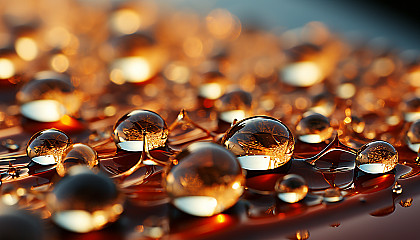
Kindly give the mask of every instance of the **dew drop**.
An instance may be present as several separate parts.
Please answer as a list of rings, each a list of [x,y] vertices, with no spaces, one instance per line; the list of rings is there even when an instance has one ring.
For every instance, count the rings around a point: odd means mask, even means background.
[[[120,118],[114,126],[114,129],[112,135],[114,141],[119,149],[131,152],[139,152],[143,150],[143,141],[144,143],[143,135],[147,136],[149,150],[165,146],[168,136],[168,129],[165,121],[161,116],[154,112],[146,110],[134,110]]]
[[[401,194],[403,191],[403,189],[401,185],[397,182],[396,182],[392,189],[392,192],[396,194]]]
[[[32,161],[42,165],[46,165],[55,164],[61,160],[63,154],[71,144],[70,138],[63,132],[59,130],[55,129],[47,129],[38,132],[32,136],[27,145],[26,151],[28,156]]]
[[[398,154],[394,147],[390,144],[384,141],[373,141],[362,146],[359,150],[356,157],[356,166],[362,171],[370,174],[374,174],[383,173],[393,170],[396,166],[398,162]]]
[[[343,198],[342,194],[339,188],[329,188],[324,191],[324,196],[323,194],[324,200],[325,202],[332,203],[341,201]]]
[[[299,140],[306,143],[318,143],[323,142],[332,137],[333,129],[328,118],[318,113],[313,113],[306,116],[301,119],[296,127],[296,133]]]
[[[294,149],[294,139],[292,134],[288,127],[280,121],[274,118],[266,116],[256,116],[244,119],[243,119],[232,126],[221,140],[221,144],[231,151],[237,156],[242,168],[250,170],[262,170],[273,169],[284,165],[290,160]]]
[[[82,165],[92,170],[98,170],[99,165],[99,161],[97,157],[97,152],[93,149],[87,145],[81,143],[77,143],[72,145],[66,150],[61,159],[58,163],[56,169],[60,176],[65,176],[68,172],[71,167],[78,165]]]
[[[305,181],[301,176],[294,174],[288,174],[290,175],[286,175],[283,179],[279,179],[276,184],[275,187],[276,193],[279,198],[284,201],[290,203],[294,203],[304,199],[308,192],[308,187]]]
[[[165,187],[173,205],[179,209],[189,214],[197,216],[211,216],[219,213],[233,206],[242,194],[244,190],[244,184],[245,180],[238,162],[234,155],[224,148],[216,144],[208,142],[197,142],[190,145],[179,153],[174,159],[165,178]]]
[[[415,152],[419,152],[420,148],[420,119],[415,121],[411,124],[406,136],[406,141],[407,145],[411,150]]]
[[[232,123],[235,119],[239,121],[250,115],[250,113],[252,102],[252,95],[248,92],[241,90],[236,90],[225,93],[216,103],[215,105],[218,113],[218,118],[223,121],[228,123]]]

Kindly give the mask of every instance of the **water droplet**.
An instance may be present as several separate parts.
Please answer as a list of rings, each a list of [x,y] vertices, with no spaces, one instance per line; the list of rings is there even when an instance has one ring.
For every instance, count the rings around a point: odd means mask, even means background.
[[[277,168],[287,163],[291,158],[294,148],[294,138],[288,127],[280,121],[274,118],[266,116],[256,116],[244,119],[238,122],[229,129],[221,140],[221,144],[231,151],[237,156],[242,168],[250,170],[264,170]]]
[[[304,240],[309,239],[310,235],[308,230],[297,230],[295,234],[291,236],[288,237],[288,239],[293,240]]]
[[[47,197],[47,206],[52,212],[52,220],[59,226],[70,231],[82,233],[100,229],[109,223],[116,221],[123,210],[122,203],[122,198],[112,180],[99,174],[95,174],[83,167],[73,167],[67,176],[57,183],[53,190]]]
[[[403,190],[402,186],[397,182],[396,182],[392,189],[393,193],[397,194],[401,194]]]
[[[98,170],[99,162],[96,151],[87,145],[79,143],[77,143],[70,146],[63,155],[62,159],[58,163],[56,169],[59,175],[62,176],[66,175],[71,167],[78,165],[84,165],[90,169],[94,169]]]
[[[223,121],[228,123],[232,123],[236,119],[237,121],[241,120],[250,115],[250,113],[252,102],[252,95],[248,92],[241,90],[235,90],[224,94],[215,104],[218,114],[218,118]]]
[[[420,146],[420,119],[418,120],[417,120],[411,124],[406,136],[407,136],[406,141],[407,144],[410,149],[415,152],[419,152]]]
[[[278,197],[282,200],[289,203],[294,203],[299,201],[303,199],[307,194],[308,190],[308,186],[307,186],[305,181],[301,176],[294,174],[288,174],[290,175],[286,175],[283,179],[279,179],[276,184],[275,187],[276,192]]]
[[[149,238],[154,239],[161,239],[168,235],[169,233],[169,222],[167,218],[160,218],[155,216],[151,216],[144,220],[143,225],[143,235]]]
[[[356,161],[356,166],[362,171],[370,174],[374,174],[383,173],[393,170],[396,166],[398,162],[398,154],[394,147],[390,144],[384,141],[373,141],[362,146],[359,150],[357,154]]]
[[[420,118],[420,98],[418,97],[412,97],[414,98],[407,99],[404,103],[402,107],[402,108],[404,112],[404,119],[408,122],[413,122]]]
[[[19,150],[20,146],[12,139],[6,139],[6,140],[2,142],[2,145],[10,151],[15,151]]]
[[[36,216],[30,213],[29,211],[19,210],[13,207],[2,206],[0,209],[0,239],[26,239],[41,240],[45,238],[44,228],[40,219]]]
[[[301,119],[296,127],[296,134],[298,135],[298,139],[306,143],[318,143],[323,142],[332,137],[333,129],[328,118],[320,114],[316,113],[312,113],[306,116]]]
[[[32,161],[42,165],[47,165],[54,164],[60,161],[62,157],[62,155],[71,144],[70,138],[63,132],[59,130],[55,129],[47,129],[38,132],[32,136],[27,145],[26,151],[28,156]]]
[[[245,180],[238,162],[233,154],[219,145],[208,142],[198,142],[190,145],[179,153],[175,158],[165,178],[166,182],[166,190],[172,202],[178,209],[195,216],[211,216],[221,212],[229,208],[235,204],[244,191],[244,184]]]
[[[406,208],[411,206],[413,201],[413,198],[407,198],[409,199],[402,200],[398,203],[403,207]]]
[[[323,198],[324,196],[324,201],[327,202],[332,203],[341,201],[343,198],[342,194],[339,188],[329,188],[325,190],[324,193]]]
[[[321,69],[319,65],[314,62],[308,61],[301,61],[303,62],[298,62],[290,64],[281,69],[281,80],[286,83],[292,86],[299,87],[309,87],[315,85],[323,80],[323,74]]]
[[[59,74],[54,72],[40,72],[30,81],[22,87],[16,96],[21,106],[21,114],[30,119],[40,122],[55,122],[60,120],[64,115],[73,115],[77,113],[82,103],[82,96],[80,92],[76,90],[68,76],[63,74]]]
[[[112,135],[117,147],[123,150],[133,152],[138,152],[143,150],[143,141],[144,143],[143,135],[147,136],[149,150],[165,146],[168,136],[168,129],[165,121],[161,116],[154,112],[146,110],[135,110],[120,118],[114,126],[113,134]]]

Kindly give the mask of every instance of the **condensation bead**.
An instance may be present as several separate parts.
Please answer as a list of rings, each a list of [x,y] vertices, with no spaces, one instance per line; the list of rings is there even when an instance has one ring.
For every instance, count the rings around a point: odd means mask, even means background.
[[[284,178],[280,179],[276,182],[275,189],[277,196],[282,200],[289,203],[294,203],[304,199],[308,192],[308,187],[305,181],[301,176],[294,174],[289,174],[284,177]]]
[[[38,132],[32,136],[27,145],[26,151],[28,156],[32,161],[42,165],[46,165],[55,164],[61,160],[63,154],[71,144],[71,139],[63,132],[59,130],[55,129],[47,129]]]
[[[143,150],[143,141],[144,143],[143,135],[147,136],[148,146],[147,146],[149,150],[165,146],[168,136],[168,129],[165,121],[161,116],[154,112],[146,110],[135,110],[120,118],[114,126],[112,137],[118,148],[126,151],[137,152]]]
[[[384,173],[393,170],[396,166],[398,162],[398,153],[392,145],[387,142],[383,141],[375,141],[366,144],[362,146],[359,150],[357,154],[356,161],[356,166],[361,170],[367,173],[372,174]]]
[[[76,89],[67,75],[55,73],[56,72],[40,72],[30,81],[24,85],[22,87],[16,96],[20,106],[20,110],[22,115],[30,119],[40,122],[55,122],[60,120],[66,114],[71,116],[77,113],[82,103],[82,94],[78,91]]]
[[[333,132],[333,128],[331,127],[330,122],[328,118],[318,113],[313,113],[307,116],[306,116],[301,119],[296,127],[296,133],[300,141],[307,143],[318,143],[323,142],[331,137]]]
[[[86,168],[81,166],[77,166],[72,168],[67,176],[60,180],[55,186],[53,190],[47,197],[47,206],[51,212],[54,223],[63,228],[70,231],[81,233],[89,232],[95,230],[105,227],[108,223],[115,222],[123,211],[123,198],[113,181],[107,177],[99,174],[95,174]]]
[[[417,152],[419,151],[420,147],[420,120],[416,120],[416,121],[412,123],[407,133],[407,136],[406,141],[408,146],[412,151]]]
[[[219,119],[224,121],[228,123],[232,123],[236,119],[237,121],[241,120],[250,115],[251,108],[252,104],[252,95],[248,92],[241,90],[235,90],[224,94],[215,104]]]
[[[78,165],[82,165],[92,170],[98,170],[99,165],[99,161],[97,157],[97,152],[93,149],[87,145],[81,143],[77,143],[70,146],[63,155],[62,159],[58,163],[56,169],[60,176],[65,176],[68,172],[71,167]]]
[[[274,118],[266,116],[254,116],[238,122],[228,130],[222,139],[221,144],[231,151],[237,156],[242,168],[250,170],[264,170],[277,168],[285,164],[291,159],[294,148],[294,138],[287,126],[280,121]]]
[[[208,142],[197,142],[190,145],[175,156],[166,176],[165,177],[165,187],[173,205],[179,209],[189,214],[197,216],[211,216],[219,213],[231,207],[238,201],[244,190],[244,185],[245,179],[238,161],[232,153],[219,145]]]

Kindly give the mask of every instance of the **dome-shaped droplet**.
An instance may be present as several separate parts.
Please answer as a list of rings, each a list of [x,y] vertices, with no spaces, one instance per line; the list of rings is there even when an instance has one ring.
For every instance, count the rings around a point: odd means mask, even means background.
[[[27,145],[27,149],[26,149],[28,157],[34,162],[44,165],[54,164],[60,161],[63,154],[71,144],[71,139],[63,132],[59,130],[55,129],[47,129],[38,132],[32,136]]]
[[[93,173],[89,170],[83,167],[73,167],[67,176],[57,183],[52,191],[47,197],[47,206],[52,213],[52,220],[59,226],[70,231],[82,233],[100,229],[107,225],[108,223],[116,221],[123,210],[122,201],[122,197],[113,181],[105,176]]]
[[[230,128],[222,139],[221,142],[224,146],[235,154],[241,164],[242,168],[250,170],[264,170],[277,168],[287,163],[291,158],[294,148],[294,138],[287,126],[280,121],[274,118],[266,116],[254,116],[240,121]]]
[[[415,152],[419,152],[420,146],[420,119],[412,123],[407,133],[407,136],[406,141],[408,146],[411,150]]]
[[[308,191],[308,187],[305,181],[301,176],[294,174],[289,174],[284,177],[283,178],[278,180],[275,186],[276,193],[279,198],[284,201],[290,203],[294,203],[299,201],[303,199],[306,195]]]
[[[82,165],[87,167],[90,169],[94,169],[99,167],[99,161],[97,157],[97,152],[93,149],[87,145],[81,143],[77,143],[72,145],[67,149],[63,155],[62,159],[58,163],[56,169],[60,176],[65,176],[68,172],[71,167],[78,165]]]
[[[40,72],[30,81],[23,86],[17,94],[17,99],[21,106],[20,110],[22,115],[30,119],[41,122],[55,122],[60,120],[65,115],[73,115],[77,113],[82,103],[81,93],[76,90],[69,77],[66,75],[53,72]]]
[[[211,216],[227,209],[234,205],[242,194],[244,190],[244,184],[245,180],[239,163],[233,154],[219,145],[208,142],[198,142],[190,145],[175,157],[165,178],[166,190],[172,202],[178,209],[195,216]]]
[[[235,90],[224,94],[215,104],[218,114],[218,118],[223,121],[228,123],[232,123],[235,119],[238,121],[243,119],[249,116],[251,108],[252,102],[252,95],[248,92],[241,90]]]
[[[339,188],[333,187],[334,188],[329,188],[325,190],[323,195],[325,203],[326,202],[332,203],[341,201],[343,198],[343,196]]]
[[[409,122],[413,122],[420,118],[420,97],[412,97],[414,98],[410,98],[404,101],[402,105],[402,109],[404,113],[404,117],[405,121]]]
[[[299,140],[306,143],[318,143],[323,142],[331,137],[333,132],[333,128],[331,127],[330,122],[328,118],[318,113],[313,113],[307,116],[306,116],[301,119],[296,127],[296,133]]]
[[[356,166],[361,170],[367,173],[373,174],[384,173],[393,170],[396,166],[398,162],[398,153],[392,145],[384,141],[376,141],[365,144],[359,150],[357,154],[356,161]]]
[[[27,211],[19,210],[13,207],[8,206],[0,205],[0,239],[15,240],[29,239],[36,240],[41,240],[46,238],[43,226],[41,220],[36,216]]]
[[[149,150],[165,146],[168,135],[168,131],[166,123],[161,116],[154,112],[146,110],[135,110],[120,118],[115,125],[112,136],[118,148],[127,151],[143,151],[143,141],[144,143],[143,135],[147,136]]]

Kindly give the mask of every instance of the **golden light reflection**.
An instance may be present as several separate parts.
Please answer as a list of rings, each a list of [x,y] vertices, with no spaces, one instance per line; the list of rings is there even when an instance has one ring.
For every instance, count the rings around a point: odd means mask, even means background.
[[[354,84],[350,83],[346,83],[339,85],[337,90],[337,94],[340,98],[344,99],[348,99],[353,97],[356,93],[356,87]]]
[[[37,57],[38,53],[38,48],[37,44],[34,39],[26,37],[22,37],[18,39],[17,39],[15,44],[15,48],[18,55],[24,60],[29,61],[33,60]]]
[[[215,9],[208,14],[206,18],[206,25],[209,32],[215,37],[219,39],[223,39],[234,38],[238,37],[241,31],[241,25],[237,17],[233,15],[228,11],[224,9]]]
[[[394,63],[391,59],[385,57],[375,60],[372,64],[372,70],[377,76],[384,77],[389,75],[393,72],[395,68],[395,64]]]
[[[0,58],[0,79],[7,79],[13,77],[15,73],[15,66],[14,66],[13,62],[8,59],[4,58]]]
[[[219,223],[224,223],[226,220],[226,216],[223,214],[218,214],[216,217],[216,221]]]
[[[186,65],[180,62],[172,62],[165,68],[163,73],[165,77],[169,80],[180,84],[184,84],[188,82],[189,80],[190,75],[190,71]]]
[[[70,64],[70,63],[67,57],[63,54],[57,54],[53,56],[50,61],[50,64],[53,70],[60,73],[66,72],[68,68]]]
[[[140,15],[135,11],[130,9],[120,9],[112,14],[110,21],[110,23],[112,30],[118,33],[123,34],[130,34],[135,32],[140,28],[142,20]]]
[[[72,37],[68,30],[63,27],[54,27],[47,31],[44,37],[44,40],[47,44],[49,47],[54,48],[62,49],[69,45],[72,38]]]
[[[122,84],[125,82],[139,83],[147,80],[152,76],[151,67],[148,61],[141,57],[129,57],[123,58],[114,61],[111,68],[110,80],[117,84]]]

